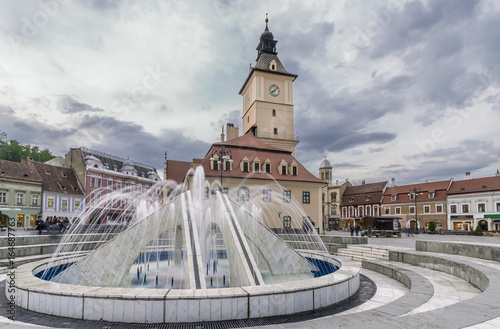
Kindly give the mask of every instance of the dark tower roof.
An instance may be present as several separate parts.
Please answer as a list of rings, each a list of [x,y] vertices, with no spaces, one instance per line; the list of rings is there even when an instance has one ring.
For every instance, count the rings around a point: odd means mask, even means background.
[[[271,31],[269,31],[267,13],[266,15],[266,26],[264,32],[261,34],[259,43],[256,49],[258,53],[255,66],[250,68],[249,74],[245,82],[238,93],[241,94],[247,83],[252,75],[254,71],[269,72],[283,75],[292,76],[295,80],[298,76],[287,71],[279,59],[277,55],[276,46],[277,40],[274,40],[274,37]],[[275,67],[273,69],[269,68],[273,66]]]
[[[258,55],[256,61],[259,61],[259,59],[263,53],[267,53],[275,55],[277,55],[276,48],[276,44],[278,41],[274,39],[273,33],[269,31],[268,26],[268,22],[267,13],[265,21],[266,23],[265,31],[261,34],[260,41],[256,49],[258,51]]]

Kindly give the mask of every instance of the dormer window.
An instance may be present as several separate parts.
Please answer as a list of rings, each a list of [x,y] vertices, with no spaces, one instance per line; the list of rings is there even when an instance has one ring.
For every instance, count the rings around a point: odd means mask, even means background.
[[[246,156],[241,160],[240,165],[240,170],[243,172],[249,172],[249,161],[247,157]]]
[[[260,160],[257,158],[256,157],[253,161],[252,165],[253,169],[253,172],[258,173],[261,171],[261,167]]]
[[[428,198],[434,198],[435,196],[435,192],[429,192],[428,194]]]
[[[349,202],[353,202],[354,201],[354,197],[351,197],[349,201]]]
[[[264,163],[264,169],[267,174],[271,174],[271,161],[269,159],[265,159],[267,160]]]
[[[69,177],[63,172],[61,172],[62,177]]]
[[[392,195],[391,197],[391,201],[396,201],[397,197],[397,195]]]
[[[289,170],[289,171],[293,176],[297,176],[298,174],[298,165],[296,161],[294,160],[291,164]]]
[[[274,59],[270,62],[269,67],[269,69],[272,71],[276,71],[277,67],[277,63],[275,59]]]
[[[370,201],[371,200],[371,196],[367,195],[365,198],[365,201]]]

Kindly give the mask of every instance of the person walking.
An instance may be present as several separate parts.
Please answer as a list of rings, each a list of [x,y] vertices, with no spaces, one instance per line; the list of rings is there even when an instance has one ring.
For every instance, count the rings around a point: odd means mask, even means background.
[[[42,218],[43,217],[39,215],[36,220],[35,223],[36,230],[38,230],[40,236],[42,233],[42,231],[45,227],[44,222]]]

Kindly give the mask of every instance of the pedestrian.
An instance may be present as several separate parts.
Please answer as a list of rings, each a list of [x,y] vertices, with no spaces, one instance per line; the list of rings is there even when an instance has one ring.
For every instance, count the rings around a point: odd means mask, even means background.
[[[359,236],[360,227],[361,226],[357,225],[355,227],[355,235],[358,236]]]
[[[39,235],[41,235],[45,225],[44,224],[44,220],[43,222],[42,216],[38,215],[37,220],[35,222],[36,231],[37,230],[39,231]]]
[[[350,230],[351,236],[354,236],[354,226],[352,225],[350,225]]]

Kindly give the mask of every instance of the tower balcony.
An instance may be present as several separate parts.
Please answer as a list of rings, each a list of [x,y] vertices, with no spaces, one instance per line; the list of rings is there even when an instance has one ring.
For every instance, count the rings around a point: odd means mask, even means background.
[[[255,136],[256,138],[265,139],[270,139],[279,140],[294,141],[299,142],[299,135],[298,133],[292,134],[281,133],[275,134],[271,132],[265,132],[257,131],[255,132]]]

